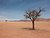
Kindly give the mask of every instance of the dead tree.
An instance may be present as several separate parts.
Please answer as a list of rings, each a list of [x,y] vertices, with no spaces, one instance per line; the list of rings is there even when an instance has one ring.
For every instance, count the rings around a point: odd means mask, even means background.
[[[34,26],[34,21],[40,16],[42,15],[40,13],[44,10],[40,8],[37,10],[32,10],[24,12],[27,14],[24,15],[26,19],[28,18],[32,21],[33,27],[33,31],[35,29]]]

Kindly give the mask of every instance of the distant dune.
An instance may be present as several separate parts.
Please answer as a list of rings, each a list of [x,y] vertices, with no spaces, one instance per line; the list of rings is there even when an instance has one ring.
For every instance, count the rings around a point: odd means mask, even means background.
[[[7,22],[30,22],[32,20],[7,20]],[[47,18],[38,18],[34,21],[50,21],[50,18],[45,19]],[[0,22],[6,22],[6,20],[0,20]]]
[[[50,21],[50,18],[46,19],[47,18],[38,18],[34,21]],[[13,22],[30,22],[32,20],[12,20],[14,21],[10,21]]]

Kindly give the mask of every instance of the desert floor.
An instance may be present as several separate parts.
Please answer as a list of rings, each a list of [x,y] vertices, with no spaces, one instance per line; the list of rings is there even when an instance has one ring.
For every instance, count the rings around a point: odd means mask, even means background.
[[[32,23],[30,22],[0,22],[0,38],[50,38],[50,22],[44,22],[46,21],[42,22],[44,21],[41,22],[40,20],[39,22],[35,22],[35,30],[32,30]]]

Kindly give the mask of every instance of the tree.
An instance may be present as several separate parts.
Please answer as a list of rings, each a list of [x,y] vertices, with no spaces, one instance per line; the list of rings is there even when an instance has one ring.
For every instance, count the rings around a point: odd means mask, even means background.
[[[27,14],[24,15],[26,19],[28,18],[32,21],[33,27],[33,31],[35,29],[34,26],[34,21],[40,16],[42,15],[40,13],[44,10],[41,8],[37,9],[39,10],[35,9],[37,10],[31,10],[24,12]]]
[[[7,20],[4,21],[7,22]]]

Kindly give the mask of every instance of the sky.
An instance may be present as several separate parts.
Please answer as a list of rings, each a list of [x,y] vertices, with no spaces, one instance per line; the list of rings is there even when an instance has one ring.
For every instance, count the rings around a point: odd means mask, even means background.
[[[16,19],[20,20],[21,19],[25,19],[24,16],[26,10],[31,9],[38,9],[40,7],[45,8],[46,11],[41,13],[43,14],[39,17],[44,18],[50,18],[50,0],[0,0],[0,20],[3,19]]]

